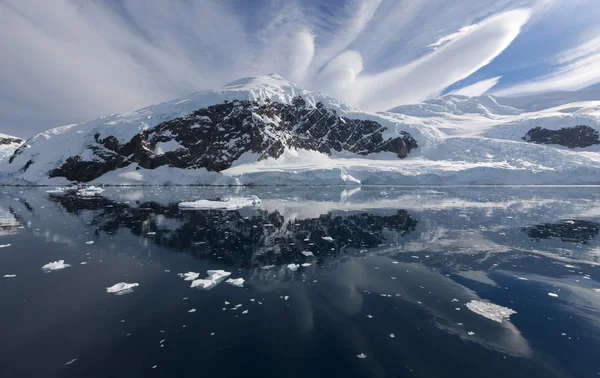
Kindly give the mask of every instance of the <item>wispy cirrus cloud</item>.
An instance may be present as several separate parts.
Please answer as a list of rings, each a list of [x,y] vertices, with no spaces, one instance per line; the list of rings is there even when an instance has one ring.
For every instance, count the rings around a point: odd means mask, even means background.
[[[540,4],[551,4],[552,0],[483,0],[479,1],[411,0],[337,0],[329,3],[316,0],[250,2],[244,5],[236,0],[191,0],[172,2],[157,0],[118,0],[109,2],[65,0],[44,1],[24,0],[6,0],[0,3],[0,49],[3,59],[0,75],[0,131],[25,136],[62,124],[72,123],[111,113],[128,111],[206,88],[215,88],[241,77],[276,72],[308,89],[321,91],[368,110],[381,110],[434,96],[487,65],[506,50],[521,32],[531,16],[540,16]],[[589,70],[580,80],[581,86],[592,81],[589,71],[595,60],[594,46],[564,51],[557,75],[568,68],[573,76],[578,64]],[[493,87],[503,73],[484,75],[491,78],[462,89],[462,93],[479,93]]]

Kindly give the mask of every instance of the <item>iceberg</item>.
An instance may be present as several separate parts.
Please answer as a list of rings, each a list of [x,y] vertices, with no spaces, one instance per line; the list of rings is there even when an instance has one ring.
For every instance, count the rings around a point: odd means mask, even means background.
[[[229,279],[225,281],[227,283],[233,286],[239,287],[243,287],[243,285],[245,281],[243,278],[239,278],[235,279]]]
[[[43,268],[40,268],[46,272],[49,272],[66,268],[71,266],[69,264],[65,264],[64,260],[59,260],[57,261],[51,262],[41,267]]]
[[[208,276],[204,279],[197,279],[193,280],[190,286],[192,288],[196,288],[207,289],[205,290],[211,289],[217,285],[221,282],[227,277],[231,275],[231,273],[223,270],[207,270],[207,274]]]
[[[117,295],[120,295],[132,292],[134,287],[136,287],[140,285],[137,283],[129,283],[121,282],[107,288],[107,293],[113,293]]]
[[[179,203],[178,207],[183,210],[192,210],[215,209],[233,210],[243,208],[243,207],[254,206],[262,202],[257,196],[254,195],[249,197],[234,197],[223,200],[201,200],[190,202],[183,202]]]
[[[466,307],[473,312],[484,317],[497,322],[501,324],[504,320],[508,320],[511,315],[516,314],[516,311],[509,308],[494,304],[489,302],[473,300],[466,304]]]
[[[185,273],[179,273],[178,276],[184,278],[185,281],[192,281],[198,278],[199,277],[199,273],[193,272],[189,272]]]

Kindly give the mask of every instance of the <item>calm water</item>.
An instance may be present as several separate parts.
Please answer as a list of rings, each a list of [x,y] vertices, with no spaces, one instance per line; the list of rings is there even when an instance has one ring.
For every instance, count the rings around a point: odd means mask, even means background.
[[[600,188],[441,188],[429,189],[374,187],[358,189],[334,187],[302,188],[184,188],[109,188],[100,196],[90,199],[71,195],[49,196],[44,188],[0,188],[0,277],[11,273],[17,277],[0,278],[0,377],[540,377],[596,377],[600,375],[600,269]],[[177,201],[255,194],[264,201],[258,206],[232,211],[179,211]],[[242,289],[222,282],[210,291],[194,288],[177,273],[197,271],[202,279],[208,269],[224,269],[246,280]],[[500,324],[469,310],[465,305],[472,300],[490,301],[518,312]],[[119,282],[140,283],[130,294],[110,295],[105,289]],[[61,259],[72,266],[46,274],[41,270],[43,265]],[[287,264],[311,264],[292,272]],[[301,254],[310,250],[314,257]]]

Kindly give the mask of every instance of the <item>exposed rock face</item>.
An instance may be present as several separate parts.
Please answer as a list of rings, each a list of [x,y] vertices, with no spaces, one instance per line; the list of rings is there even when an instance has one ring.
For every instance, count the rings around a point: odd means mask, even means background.
[[[349,119],[337,116],[335,111],[317,103],[315,107],[308,106],[303,98],[295,97],[290,105],[269,101],[263,102],[239,101],[227,102],[200,109],[187,116],[167,121],[137,134],[124,145],[111,135],[102,139],[98,133],[95,137],[95,143],[87,147],[93,152],[94,160],[85,160],[79,156],[71,156],[59,167],[49,173],[49,177],[65,177],[70,180],[87,182],[99,177],[105,173],[135,163],[146,169],[154,169],[164,165],[180,168],[205,168],[211,171],[221,171],[228,168],[244,154],[253,154],[257,160],[280,157],[286,148],[313,150],[327,154],[344,151],[365,155],[378,152],[393,152],[400,158],[405,158],[418,144],[408,133],[401,133],[398,137],[383,139],[387,128],[374,121]]]
[[[551,130],[538,127],[531,129],[527,133],[522,139],[526,141],[541,144],[554,144],[572,148],[580,147],[582,148],[600,144],[600,134],[594,129],[585,125],[578,125],[578,126],[562,128],[558,130]]]
[[[4,145],[19,144],[23,143],[23,140],[19,138],[4,135],[0,135],[0,145]]]

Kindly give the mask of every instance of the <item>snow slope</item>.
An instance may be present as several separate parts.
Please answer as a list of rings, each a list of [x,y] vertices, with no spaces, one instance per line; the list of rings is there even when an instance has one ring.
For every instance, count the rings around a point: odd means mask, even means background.
[[[134,164],[107,173],[91,182],[95,184],[215,184],[219,185],[274,184],[308,185],[313,184],[526,184],[600,184],[600,145],[572,149],[557,145],[535,144],[522,139],[529,130],[536,127],[552,130],[581,125],[600,131],[600,88],[509,98],[489,96],[469,97],[454,95],[428,100],[420,104],[399,106],[381,114],[364,112],[322,94],[304,90],[276,75],[239,79],[217,90],[202,91],[168,102],[154,105],[128,114],[107,116],[83,124],[64,126],[44,132],[28,140],[12,163],[0,162],[0,183],[52,184],[61,185],[70,182],[62,177],[48,178],[48,173],[71,156],[93,159],[88,146],[97,133],[102,138],[113,136],[121,143],[125,143],[140,131],[188,114],[197,109],[238,99],[290,103],[295,96],[302,96],[311,107],[320,102],[347,118],[375,121],[387,128],[384,138],[397,137],[403,132],[409,133],[420,145],[403,160],[392,153],[384,152],[363,156],[344,151],[328,155],[315,151],[287,149],[277,159],[269,158],[258,161],[255,155],[243,155],[231,167],[220,172],[210,172],[205,169],[187,169],[164,166],[153,169],[146,169]],[[162,152],[177,148],[176,144],[160,146]]]

